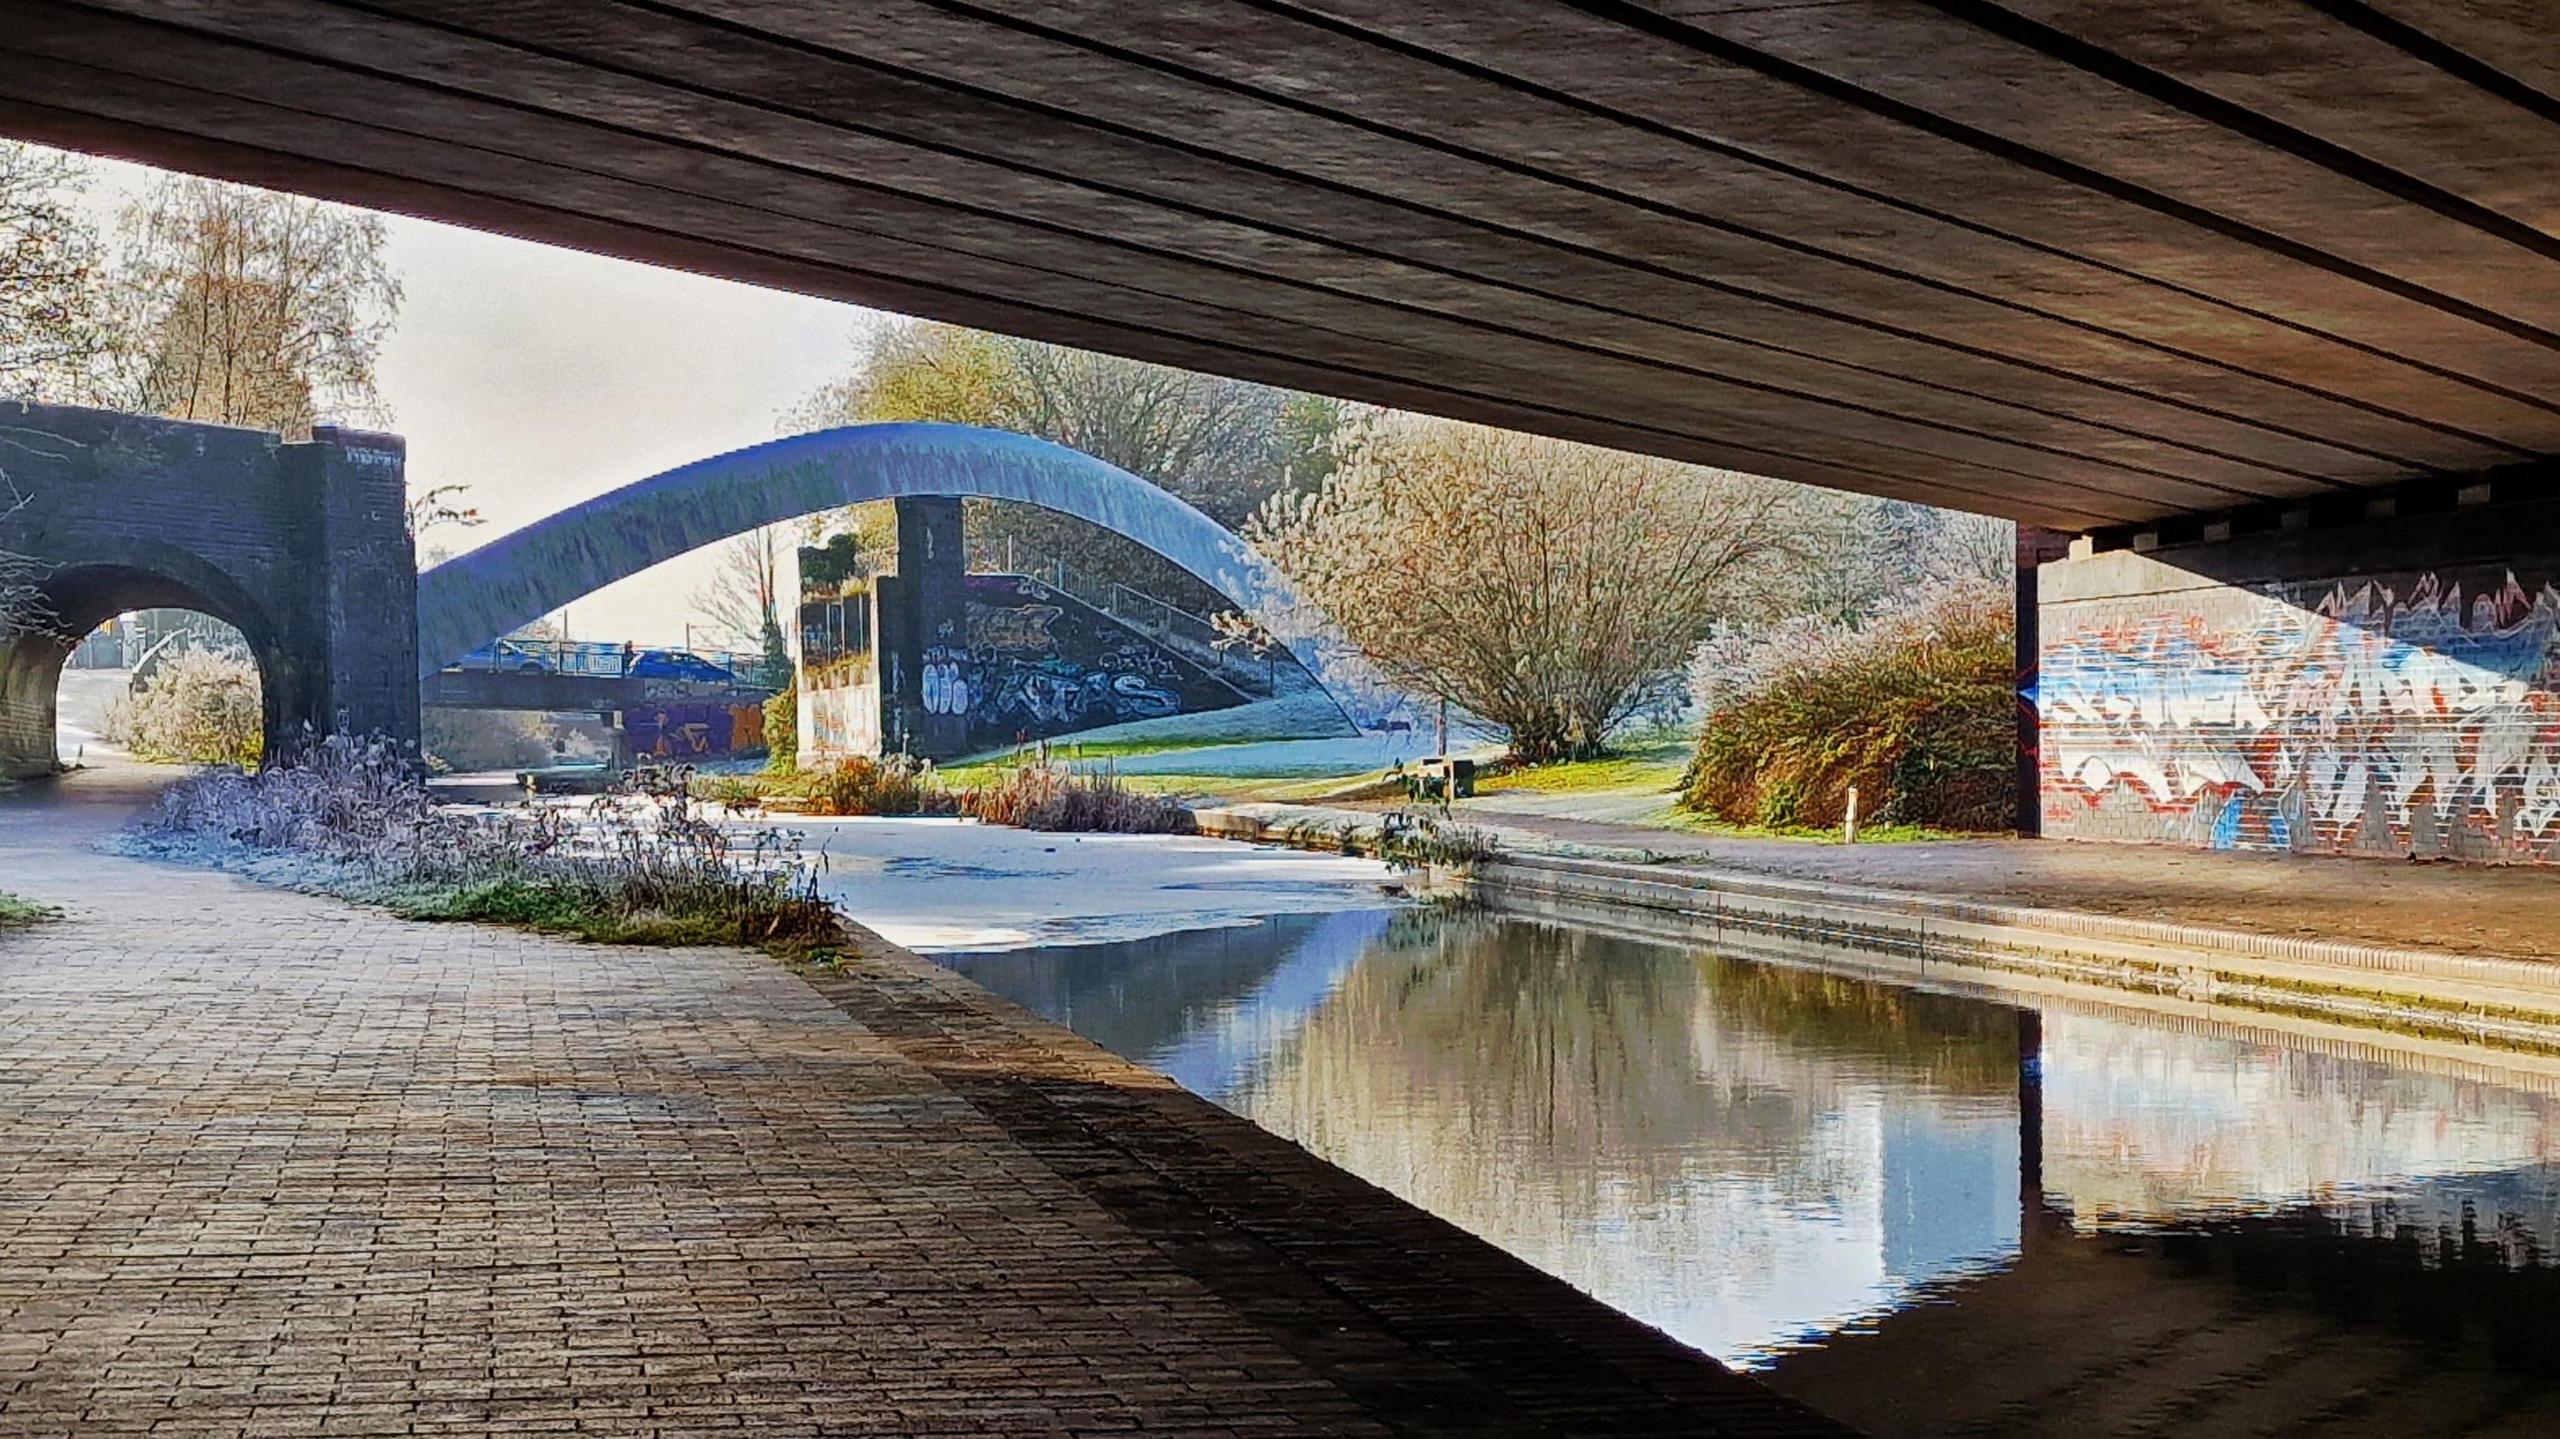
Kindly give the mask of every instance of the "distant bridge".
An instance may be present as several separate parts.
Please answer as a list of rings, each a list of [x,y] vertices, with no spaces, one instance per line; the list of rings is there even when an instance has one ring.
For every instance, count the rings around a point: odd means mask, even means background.
[[[0,402],[0,462],[29,503],[0,517],[0,548],[31,556],[44,570],[44,623],[0,640],[0,775],[45,773],[55,765],[55,697],[64,658],[100,620],[135,608],[176,607],[207,613],[240,629],[260,670],[271,748],[306,728],[416,736],[420,702],[602,710],[666,698],[646,676],[446,674],[463,655],[610,583],[705,545],[782,521],[870,499],[984,497],[1038,505],[1088,521],[1143,543],[1249,613],[1290,602],[1281,580],[1237,536],[1164,490],[1088,455],[1018,434],[941,423],[864,425],[793,437],[688,464],[567,509],[420,574],[404,527],[405,451],[399,438],[328,429],[294,445],[258,431],[69,407]]]
[[[420,677],[421,703],[427,707],[555,712],[606,712],[680,700],[756,703],[787,685],[789,675],[766,675],[763,654],[591,641],[508,640],[475,649],[456,663]]]
[[[628,485],[550,516],[428,570],[419,577],[418,666],[422,680],[472,650],[618,580],[704,546],[773,524],[863,501],[907,498],[987,498],[1031,504],[1079,518],[1136,541],[1190,573],[1248,615],[1294,603],[1283,580],[1235,534],[1157,485],[1086,454],[1028,435],[938,422],[852,425],[783,439],[698,461]]]

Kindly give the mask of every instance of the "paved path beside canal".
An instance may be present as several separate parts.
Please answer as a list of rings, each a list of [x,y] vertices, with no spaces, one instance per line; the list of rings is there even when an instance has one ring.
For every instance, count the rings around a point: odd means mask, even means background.
[[[109,775],[0,797],[0,884],[70,911],[63,923],[0,939],[0,1435],[628,1434],[1773,1434],[1830,1432],[1804,1411],[1152,1075],[882,943],[836,974],[805,977],[748,952],[615,950],[472,926],[427,926],[210,873],[107,857],[86,850],[137,798]]]

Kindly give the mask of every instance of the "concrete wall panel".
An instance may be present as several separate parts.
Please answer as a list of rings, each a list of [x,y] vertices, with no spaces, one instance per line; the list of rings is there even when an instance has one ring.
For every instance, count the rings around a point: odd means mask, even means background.
[[[2560,543],[2560,505],[2495,507],[2141,554],[2113,551],[2040,568],[2041,825],[2048,837],[2161,841],[2217,849],[2437,857],[2540,863],[2560,862]]]

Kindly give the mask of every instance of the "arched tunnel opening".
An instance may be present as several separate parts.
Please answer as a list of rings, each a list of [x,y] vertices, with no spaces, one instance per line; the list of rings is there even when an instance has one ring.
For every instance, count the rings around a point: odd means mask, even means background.
[[[44,576],[38,610],[42,622],[0,643],[0,775],[21,779],[52,773],[115,729],[121,744],[135,721],[151,712],[136,700],[137,686],[192,690],[181,715],[174,705],[146,747],[169,759],[252,760],[279,747],[295,679],[263,615],[242,595],[214,593],[165,574],[124,565],[68,565]],[[242,708],[254,715],[254,739],[243,744],[237,734]]]

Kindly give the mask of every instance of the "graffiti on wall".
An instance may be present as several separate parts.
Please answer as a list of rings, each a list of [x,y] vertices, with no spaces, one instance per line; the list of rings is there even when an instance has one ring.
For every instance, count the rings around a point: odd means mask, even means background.
[[[626,712],[625,721],[628,741],[634,755],[670,758],[720,757],[761,748],[766,744],[761,705],[708,701],[669,701]]]
[[[880,696],[876,685],[865,683],[827,687],[803,687],[798,694],[797,741],[803,759],[878,755],[881,751]]]
[[[2560,859],[2560,677],[2553,650],[2560,628],[2560,587],[2529,590],[2511,575],[2470,588],[2432,575],[2245,596],[2243,602],[2078,629],[2044,643],[2038,693],[2048,832],[2118,833],[2237,849],[2409,852],[2485,858]]]
[[[1012,576],[970,576],[964,634],[943,634],[924,650],[920,694],[929,713],[967,714],[973,740],[1000,745],[1018,737],[1041,737],[1235,702],[1157,646],[1111,619],[1034,581]]]

